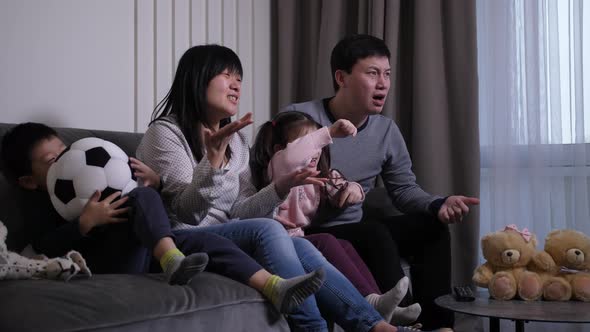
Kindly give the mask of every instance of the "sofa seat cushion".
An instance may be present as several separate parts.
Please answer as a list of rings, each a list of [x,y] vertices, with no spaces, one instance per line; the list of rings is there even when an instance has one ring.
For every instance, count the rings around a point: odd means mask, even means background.
[[[68,282],[45,280],[32,280],[0,281],[0,331],[79,331],[83,330],[110,331],[114,330],[135,331],[242,331],[269,330],[269,322],[275,331],[288,331],[288,324],[256,290],[224,277],[214,274],[205,272],[198,275],[187,286],[169,286],[161,274],[137,275],[95,275],[88,279],[75,279]]]

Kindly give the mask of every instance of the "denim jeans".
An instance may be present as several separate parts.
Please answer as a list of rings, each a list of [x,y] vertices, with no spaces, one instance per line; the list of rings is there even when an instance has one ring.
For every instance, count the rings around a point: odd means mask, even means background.
[[[406,214],[382,219],[365,218],[362,222],[344,224],[327,227],[317,227],[305,230],[307,234],[322,233],[330,233],[338,238],[350,241],[369,268],[382,291],[386,291],[394,287],[401,278],[405,275],[401,267],[400,258],[411,258],[413,293],[408,292],[402,303],[408,304],[414,301],[421,305],[422,311],[418,319],[423,325],[423,329],[428,330],[443,327],[452,327],[454,323],[454,314],[448,310],[436,305],[434,301],[438,296],[450,293],[451,289],[451,239],[448,225],[442,223],[432,216],[421,214]]]
[[[248,284],[249,278],[263,267],[237,246],[234,242],[227,238],[210,232],[187,233],[174,235],[159,193],[150,187],[137,187],[129,193],[129,206],[133,207],[132,217],[134,233],[144,247],[149,249],[149,258],[157,243],[164,237],[172,237],[179,250],[186,255],[198,252],[208,253],[209,261],[206,267],[206,271],[213,272],[243,283]],[[159,262],[152,261],[152,267],[159,271]],[[146,264],[145,269],[136,271],[138,273],[145,272],[150,265]],[[130,261],[136,266],[140,263],[135,261]]]
[[[239,220],[217,225],[198,227],[190,229],[174,230],[174,234],[181,234],[185,232],[205,231],[218,234],[230,239],[262,265],[267,270],[284,278],[291,278],[323,267],[326,273],[326,281],[316,296],[307,298],[295,313],[288,315],[294,331],[327,331],[327,324],[320,313],[320,309],[327,318],[335,321],[346,330],[363,331],[368,331],[378,322],[382,320],[377,311],[372,308],[345,277],[329,263],[309,241],[301,238],[291,238],[282,226],[273,219],[257,219]]]

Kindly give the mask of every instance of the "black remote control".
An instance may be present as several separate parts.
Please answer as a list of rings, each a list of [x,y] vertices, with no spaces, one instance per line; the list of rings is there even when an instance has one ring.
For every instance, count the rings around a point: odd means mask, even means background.
[[[456,301],[463,302],[470,302],[475,300],[475,298],[474,294],[472,290],[469,286],[455,286],[454,289],[454,296],[456,300]]]

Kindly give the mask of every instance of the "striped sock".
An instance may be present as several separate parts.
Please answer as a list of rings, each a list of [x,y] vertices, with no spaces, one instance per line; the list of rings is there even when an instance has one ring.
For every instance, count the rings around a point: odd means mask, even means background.
[[[197,274],[205,270],[209,261],[209,257],[207,253],[200,252],[191,254],[185,257],[185,256],[181,251],[176,248],[167,251],[160,260],[160,264],[166,276],[168,283],[172,285],[185,285]]]
[[[273,304],[276,300],[277,294],[278,293],[274,291],[277,284],[280,280],[284,280],[282,278],[276,275],[270,275],[272,276],[268,279],[263,288],[262,292]]]
[[[289,313],[293,311],[308,297],[318,291],[321,287],[325,277],[324,269],[319,269],[310,273],[300,276],[288,279],[284,279],[274,274],[268,279],[263,288],[262,293],[266,296],[279,312],[284,313]]]
[[[177,248],[167,250],[162,256],[160,260],[160,265],[163,271],[169,276],[174,270],[176,270],[180,263],[186,256]]]

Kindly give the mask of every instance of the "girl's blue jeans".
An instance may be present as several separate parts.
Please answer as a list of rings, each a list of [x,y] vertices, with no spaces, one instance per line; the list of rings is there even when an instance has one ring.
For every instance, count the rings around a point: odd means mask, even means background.
[[[288,316],[294,331],[328,331],[327,324],[320,312],[327,318],[337,323],[346,330],[367,332],[383,318],[379,314],[338,270],[332,266],[310,242],[302,238],[291,238],[281,224],[273,220],[261,218],[259,219],[235,220],[222,224],[216,225],[174,230],[175,234],[204,231],[214,233],[230,239],[271,273],[276,274],[284,278],[291,278],[321,268],[326,272],[326,279],[322,288],[313,296],[306,299],[296,312]]]

